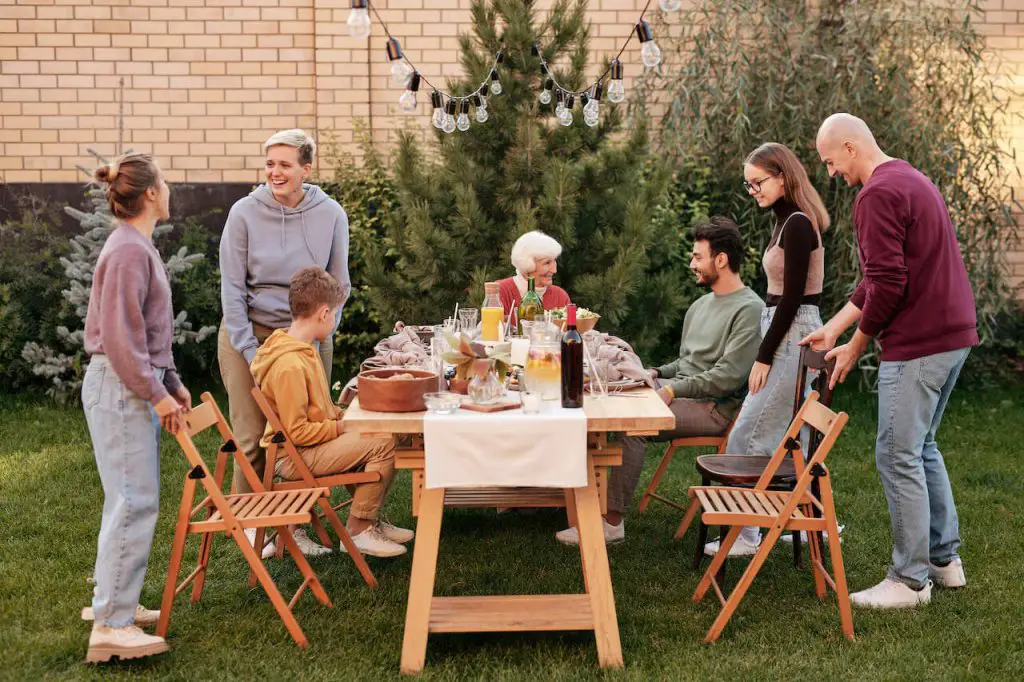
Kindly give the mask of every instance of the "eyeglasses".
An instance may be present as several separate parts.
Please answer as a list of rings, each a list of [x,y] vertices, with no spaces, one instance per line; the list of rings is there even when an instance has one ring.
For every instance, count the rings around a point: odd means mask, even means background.
[[[777,176],[773,174],[774,175],[769,175],[762,178],[749,181],[744,180],[743,185],[747,192],[753,194],[760,192],[763,184],[770,179]]]

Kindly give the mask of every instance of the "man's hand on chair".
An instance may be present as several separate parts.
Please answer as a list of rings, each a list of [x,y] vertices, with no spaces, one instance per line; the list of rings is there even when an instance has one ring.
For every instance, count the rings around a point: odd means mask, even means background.
[[[153,406],[153,407],[159,418],[161,426],[172,435],[176,435],[183,423],[183,411],[180,404],[174,396],[167,395]]]

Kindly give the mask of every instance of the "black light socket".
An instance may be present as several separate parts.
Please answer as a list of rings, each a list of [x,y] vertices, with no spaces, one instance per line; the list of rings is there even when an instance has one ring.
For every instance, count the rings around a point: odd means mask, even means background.
[[[553,89],[554,85],[554,83],[553,79],[549,78],[545,81],[544,85],[544,89],[549,91]]]
[[[460,113],[464,114],[468,114],[470,110],[470,103],[466,98],[461,101]]]
[[[450,98],[447,103],[446,109],[446,113],[453,116],[457,113],[457,104],[454,98]]]
[[[387,42],[386,49],[389,61],[394,61],[403,57],[403,53],[399,42],[395,37],[390,37]]]
[[[414,71],[409,83],[407,89],[413,92],[417,92],[419,90],[421,82],[421,77],[419,73]]]
[[[548,68],[546,64],[542,62],[540,65],[540,73],[546,76],[549,73]]]
[[[352,0],[351,5],[352,9],[366,9],[368,6],[368,0]]]
[[[500,49],[496,56],[496,63],[498,64],[502,64],[504,60],[504,51]]]
[[[473,96],[473,103],[474,107],[479,108],[482,106],[483,102],[479,94],[477,94]]]
[[[490,76],[490,80],[494,81],[495,80],[499,80],[499,77],[498,72],[496,69],[492,69]]]
[[[570,94],[566,97],[564,107],[569,110],[573,109],[575,103],[575,99],[574,95]]]
[[[489,85],[485,83],[480,86],[479,90],[479,94],[482,96],[486,97],[488,95],[489,91]]]
[[[602,97],[603,93],[603,81],[598,81],[593,90],[591,97],[593,100],[600,101]]]
[[[610,68],[610,80],[623,80],[623,65],[621,61],[617,59],[612,61]]]
[[[431,101],[433,109],[438,109],[442,107],[443,103],[442,95],[438,90],[434,90],[431,95]]]
[[[540,49],[538,44],[534,43],[531,47],[531,52],[532,56],[536,57],[540,56]]]
[[[583,92],[580,96],[581,107],[585,107],[591,99],[587,92]]]
[[[642,20],[636,24],[635,30],[638,38],[641,43],[650,42],[653,38],[653,33],[649,24],[646,20]]]
[[[555,95],[556,93],[556,101],[563,104],[564,100],[565,94],[563,90],[559,89],[557,89]]]

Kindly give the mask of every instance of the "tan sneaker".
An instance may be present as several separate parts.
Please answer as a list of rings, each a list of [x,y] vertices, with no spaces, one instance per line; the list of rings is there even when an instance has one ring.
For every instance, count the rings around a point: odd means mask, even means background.
[[[110,628],[94,624],[90,637],[86,661],[90,663],[98,663],[107,662],[116,657],[122,660],[139,658],[163,653],[168,651],[168,646],[164,638],[146,634],[141,629],[134,625],[121,628]]]
[[[160,616],[160,611],[147,609],[140,604],[136,608],[134,624],[139,626],[156,624]],[[81,612],[81,619],[87,621],[94,621],[95,617],[92,607],[84,607]]]
[[[415,536],[414,531],[396,526],[384,520],[380,520],[377,524],[378,528],[385,537],[393,542],[400,544],[405,544],[413,540]]]
[[[362,554],[375,557],[388,558],[399,556],[408,552],[406,547],[387,538],[375,524],[351,538]],[[343,544],[339,550],[346,552]]]

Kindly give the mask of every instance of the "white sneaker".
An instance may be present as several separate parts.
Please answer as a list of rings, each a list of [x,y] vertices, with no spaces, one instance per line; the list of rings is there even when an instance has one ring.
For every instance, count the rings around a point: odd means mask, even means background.
[[[413,540],[415,536],[415,532],[408,529],[398,527],[384,520],[377,521],[377,527],[384,536],[393,542],[401,544],[405,544]]]
[[[353,542],[363,555],[385,558],[397,557],[408,552],[406,547],[387,538],[379,528],[375,525],[352,537]],[[339,551],[346,552],[343,544]]]
[[[303,555],[308,556],[319,556],[331,553],[330,548],[321,545],[309,538],[304,528],[297,528],[292,531],[293,536],[295,541]]]
[[[960,557],[956,557],[947,566],[939,566],[934,564],[930,564],[929,574],[934,583],[943,588],[952,589],[964,587],[967,583],[962,561]]]
[[[741,535],[736,540],[730,548],[728,558],[753,556],[757,553],[760,543],[756,544],[752,544]],[[715,540],[705,544],[704,549],[704,554],[711,557],[715,556],[719,550],[720,544],[720,540]]]
[[[90,637],[86,661],[92,663],[108,662],[113,656],[122,660],[138,658],[168,652],[168,646],[164,638],[146,634],[138,627],[134,625],[121,628],[110,628],[94,624]]]
[[[610,545],[622,543],[625,539],[624,520],[617,525],[612,525],[606,520],[602,518],[604,537],[606,545]],[[556,533],[556,539],[561,543],[566,545],[579,546],[579,537],[577,527],[570,527]]]
[[[793,540],[793,533],[787,531],[782,534],[781,541],[787,543],[792,544]],[[800,539],[803,544],[807,544],[808,540],[807,531],[800,531]],[[842,533],[845,527],[844,525],[838,525],[839,538],[840,543],[842,543]],[[823,542],[827,544],[829,541],[828,531],[822,531]]]
[[[871,588],[849,595],[852,603],[859,606],[879,609],[902,608],[910,608],[929,603],[931,598],[932,580],[927,581],[922,590],[915,590],[904,583],[887,577],[882,582]]]
[[[261,553],[261,559],[267,559],[273,556],[276,550],[276,546],[274,542],[266,542],[266,533],[264,536],[264,546]],[[244,529],[244,533],[249,544],[253,546],[256,540],[256,528]]]
[[[134,624],[139,626],[146,625],[153,625],[158,621],[160,614],[160,610],[151,610],[144,608],[140,603],[136,609]],[[93,608],[91,607],[84,607],[81,612],[81,619],[87,621],[94,621],[95,619]]]

